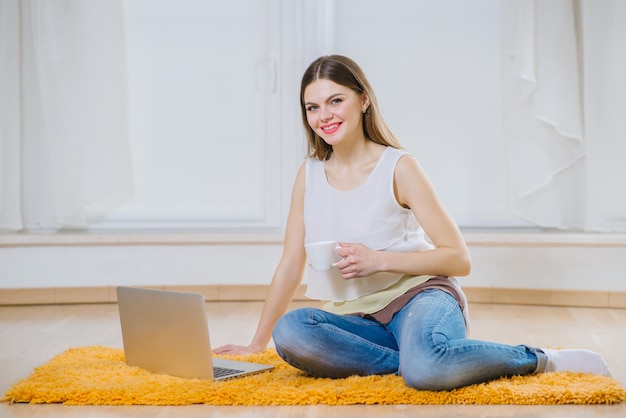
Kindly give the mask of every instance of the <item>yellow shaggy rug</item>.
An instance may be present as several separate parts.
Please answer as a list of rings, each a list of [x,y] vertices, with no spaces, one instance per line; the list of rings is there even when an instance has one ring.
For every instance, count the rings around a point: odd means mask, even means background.
[[[125,364],[123,350],[98,346],[71,349],[58,355],[7,391],[3,401],[33,403],[62,403],[70,405],[177,405],[200,404],[223,405],[307,405],[318,404],[337,405],[360,404],[612,404],[624,402],[626,393],[616,380],[600,376],[565,372],[507,378],[450,391],[434,392],[413,390],[407,387],[400,377],[394,375],[324,379],[309,377],[285,363],[270,349],[261,354],[239,358],[245,360],[276,365],[275,369],[270,372],[220,382],[192,379],[184,379],[163,375],[155,375]]]

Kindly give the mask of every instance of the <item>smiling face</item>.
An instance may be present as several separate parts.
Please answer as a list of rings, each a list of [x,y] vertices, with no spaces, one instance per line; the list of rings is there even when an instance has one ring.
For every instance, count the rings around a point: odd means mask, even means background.
[[[357,93],[351,89],[327,79],[317,79],[307,86],[304,92],[304,105],[307,121],[312,130],[328,144],[334,146],[345,141],[351,141],[364,138],[362,123],[362,111],[367,108],[367,99],[365,95]]]

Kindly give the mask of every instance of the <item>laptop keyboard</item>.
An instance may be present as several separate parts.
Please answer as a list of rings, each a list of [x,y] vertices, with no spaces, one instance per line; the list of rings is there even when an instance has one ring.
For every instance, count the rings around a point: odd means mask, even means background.
[[[218,378],[233,375],[238,374],[243,372],[243,370],[234,369],[222,367],[215,367],[213,368],[214,374],[214,378]]]

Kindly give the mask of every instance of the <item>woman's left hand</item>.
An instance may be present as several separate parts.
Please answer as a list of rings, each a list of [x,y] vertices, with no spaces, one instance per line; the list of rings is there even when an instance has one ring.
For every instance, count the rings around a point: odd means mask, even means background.
[[[345,243],[339,243],[340,248],[336,251],[343,259],[335,264],[341,273],[344,279],[350,279],[367,276],[375,273],[379,271],[377,261],[378,252],[362,244],[356,243]]]

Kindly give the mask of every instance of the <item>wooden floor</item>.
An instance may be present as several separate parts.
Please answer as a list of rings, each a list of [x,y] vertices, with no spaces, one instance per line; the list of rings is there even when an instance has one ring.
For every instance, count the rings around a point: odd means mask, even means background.
[[[606,406],[351,406],[338,407],[316,406],[292,407],[217,407],[198,405],[183,407],[77,407],[54,405],[9,404],[0,402],[0,417],[261,417],[406,417],[410,416],[431,417],[622,417],[626,416],[626,405]],[[540,347],[563,348],[586,348],[603,353],[616,379],[626,388],[626,309],[612,309],[472,304],[469,309],[472,325],[471,337],[512,344],[523,343]],[[116,304],[94,304],[90,305],[57,305],[0,307],[0,391],[2,396],[14,382],[29,375],[33,369],[67,348],[86,345],[122,346]],[[261,302],[221,302],[207,304],[213,346],[227,343],[245,343],[251,339],[262,306]]]

